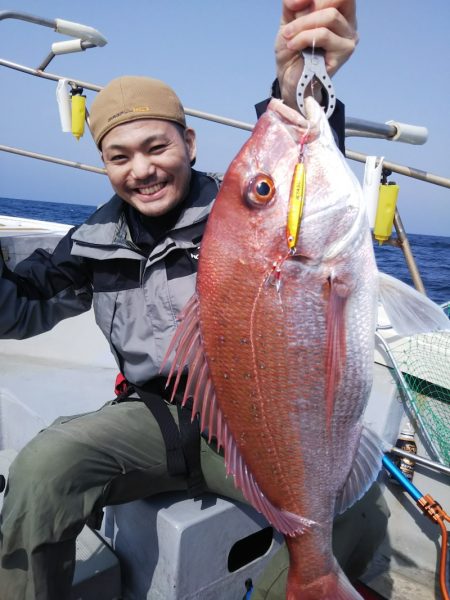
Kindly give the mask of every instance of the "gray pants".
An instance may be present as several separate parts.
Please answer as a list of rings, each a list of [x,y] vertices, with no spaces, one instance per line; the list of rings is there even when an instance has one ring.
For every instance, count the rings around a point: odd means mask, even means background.
[[[159,427],[147,407],[139,401],[128,401],[118,404],[109,404],[92,413],[62,418],[40,433],[21,451],[11,466],[0,524],[0,600],[63,600],[69,598],[75,562],[75,540],[87,521],[106,505],[116,504],[150,496],[165,491],[186,489],[185,478],[168,476],[165,447]],[[235,488],[232,476],[227,479],[222,457],[202,439],[201,454],[202,469],[209,491],[243,502],[242,494]],[[267,571],[261,598],[277,598],[270,595],[271,581],[282,585],[286,565],[278,560]],[[360,529],[351,527],[344,528],[343,543],[351,553],[360,536]],[[177,408],[171,407],[175,417]]]

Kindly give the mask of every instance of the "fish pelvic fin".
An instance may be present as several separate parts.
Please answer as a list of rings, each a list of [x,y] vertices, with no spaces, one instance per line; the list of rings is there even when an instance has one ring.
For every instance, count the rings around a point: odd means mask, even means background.
[[[180,324],[175,333],[162,364],[162,369],[173,352],[175,353],[168,379],[167,386],[174,376],[175,378],[171,400],[173,401],[183,371],[189,366],[187,381],[181,405],[186,406],[188,399],[192,397],[192,421],[200,414],[200,431],[207,434],[209,443],[215,438],[218,449],[223,448],[227,475],[233,475],[235,484],[255,509],[262,513],[272,526],[285,535],[294,536],[301,534],[309,527],[316,523],[300,516],[280,509],[272,504],[262,491],[246,464],[241,454],[218,403],[202,343],[199,319],[199,307],[198,298],[195,293],[180,314]]]
[[[325,366],[326,379],[325,398],[327,431],[331,432],[331,423],[333,414],[336,389],[339,384],[342,373],[345,367],[346,347],[345,322],[345,311],[346,301],[350,290],[347,285],[332,279],[330,281],[330,294],[326,319],[327,332]]]
[[[382,467],[382,460],[384,453],[392,446],[385,442],[369,427],[363,426],[362,428],[359,446],[357,450],[351,470],[342,490],[336,499],[335,510],[335,514],[341,514],[363,496],[376,479]]]
[[[325,575],[316,579],[309,584],[304,585],[300,582],[296,581],[295,573],[291,574],[289,571],[288,578],[286,600],[363,600],[363,598],[352,585],[338,564],[334,559],[334,569]]]
[[[252,505],[255,508],[264,515],[271,525],[281,533],[288,536],[296,536],[306,531],[310,527],[317,524],[317,523],[294,513],[280,509],[271,503],[260,488],[254,477],[247,466],[232,435],[228,433],[224,449],[227,475],[231,473],[234,477],[235,485],[242,490],[244,496]]]
[[[410,336],[421,333],[428,333],[436,331],[450,330],[450,321],[442,308],[427,297],[410,286],[388,274],[379,272],[379,293],[382,304],[393,327],[399,335]]]

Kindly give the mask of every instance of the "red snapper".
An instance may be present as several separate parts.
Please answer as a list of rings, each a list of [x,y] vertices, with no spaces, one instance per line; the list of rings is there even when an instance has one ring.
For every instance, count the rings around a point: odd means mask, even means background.
[[[360,597],[339,568],[331,550],[332,520],[365,492],[381,467],[381,451],[377,438],[362,426],[362,416],[371,387],[378,277],[360,186],[336,145],[324,112],[313,99],[306,100],[308,119],[273,99],[248,140],[230,166],[212,210],[202,242],[196,293],[181,315],[182,320],[168,353],[177,348],[171,374],[190,365],[186,396],[194,396],[194,413],[201,412],[201,426],[224,447],[226,466],[250,503],[285,535],[290,555],[287,599],[343,599]],[[287,230],[293,172],[300,159],[306,174],[304,205],[296,244],[292,239],[292,219]]]

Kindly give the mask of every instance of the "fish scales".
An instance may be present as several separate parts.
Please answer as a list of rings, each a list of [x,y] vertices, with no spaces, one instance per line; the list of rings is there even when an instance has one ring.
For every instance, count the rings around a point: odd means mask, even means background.
[[[218,408],[203,406],[202,412],[209,411],[210,423],[217,421],[217,412],[226,426],[225,459],[247,497],[286,535],[290,556],[287,598],[359,598],[335,563],[331,547],[331,533],[336,501],[349,476],[361,437],[361,418],[371,386],[377,274],[369,231],[361,205],[360,187],[337,149],[322,110],[312,99],[308,104],[309,121],[275,100],[258,122],[251,137],[229,167],[207,224],[200,255],[194,318],[198,320],[198,343],[202,345]],[[291,179],[305,135],[306,196],[298,243],[294,254],[287,256],[286,225]],[[256,185],[261,178],[273,186],[273,197],[267,201],[266,187]],[[262,494],[275,510],[275,514],[258,505]],[[279,525],[277,514],[288,515],[288,525]],[[214,427],[212,433],[221,435],[221,426]],[[296,515],[304,526],[289,520]]]

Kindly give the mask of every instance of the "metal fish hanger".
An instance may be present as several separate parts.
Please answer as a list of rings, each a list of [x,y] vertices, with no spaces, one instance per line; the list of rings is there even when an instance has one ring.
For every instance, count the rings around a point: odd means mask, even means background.
[[[304,67],[297,86],[297,103],[300,113],[307,118],[305,107],[305,92],[313,93],[313,87],[317,81],[326,95],[327,105],[325,112],[326,117],[330,118],[334,110],[336,103],[334,88],[325,66],[324,51],[316,48],[314,42],[312,47],[303,50]],[[307,131],[302,139],[299,160],[294,171],[291,186],[286,232],[289,252],[295,254],[302,216],[306,192],[306,173],[304,161],[304,146],[307,139]]]
[[[306,116],[305,112],[304,103],[305,93],[309,84],[314,85],[317,81],[321,86],[326,95],[327,105],[325,112],[327,118],[329,119],[334,111],[336,103],[336,98],[334,88],[326,69],[323,49],[312,48],[303,49],[304,68],[299,80],[297,87],[297,105],[302,115]]]

